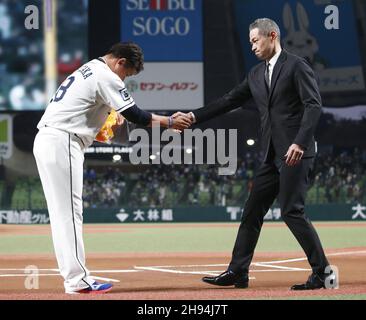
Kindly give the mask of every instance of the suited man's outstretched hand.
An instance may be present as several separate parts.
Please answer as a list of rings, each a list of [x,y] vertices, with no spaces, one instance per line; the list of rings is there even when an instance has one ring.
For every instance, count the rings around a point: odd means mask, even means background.
[[[285,155],[286,159],[286,164],[290,166],[294,166],[298,164],[301,160],[304,153],[304,151],[300,146],[296,144],[292,144]]]
[[[180,112],[175,112],[171,117],[173,121],[171,127],[174,129],[181,130],[186,129],[192,125],[192,121],[190,116],[187,114]]]

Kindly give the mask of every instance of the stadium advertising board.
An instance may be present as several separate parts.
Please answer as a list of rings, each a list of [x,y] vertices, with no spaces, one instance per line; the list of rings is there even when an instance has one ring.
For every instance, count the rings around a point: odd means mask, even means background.
[[[189,61],[202,61],[203,55],[202,26],[202,0],[121,0],[121,30],[122,40],[127,41],[133,41],[139,44],[144,51],[145,61],[150,62],[180,61],[184,62]]]
[[[319,86],[322,93],[346,92],[364,90],[365,86],[360,51],[357,38],[356,20],[352,1],[346,0],[331,1],[311,0],[307,1],[285,0],[268,1],[264,0],[235,0],[235,10],[237,27],[240,37],[247,69],[253,66],[259,62],[252,53],[248,39],[248,25],[259,17],[267,17],[276,21],[281,31],[281,42],[286,50],[305,58],[309,61],[319,78]],[[336,15],[332,19],[338,19],[337,23],[333,22],[332,29],[327,18],[332,11],[326,9],[329,4],[335,11]]]
[[[132,41],[138,43],[143,48],[145,63],[144,70],[141,74],[126,81],[127,86],[137,103],[145,109],[154,110],[165,110],[184,109],[202,105],[204,93],[203,82],[203,46],[202,15],[202,0],[121,0],[121,41]]]
[[[12,154],[13,143],[12,116],[8,115],[0,115],[0,157],[3,159],[7,159],[11,158]]]
[[[186,62],[176,63],[172,62],[160,63],[151,63],[145,63],[145,70],[139,75],[126,79],[126,86],[134,98],[137,104],[145,109],[158,110],[162,109],[169,110],[190,108],[191,109],[203,105],[203,64],[199,62]]]
[[[160,208],[154,207],[137,207],[86,209],[84,211],[84,223],[161,223],[184,222],[241,222],[242,208],[238,206],[207,206],[203,207],[197,206],[179,206],[177,207]],[[357,204],[339,204],[307,205],[307,214],[312,221],[362,221],[366,220],[366,206],[359,203]],[[46,209],[34,210],[22,210],[10,209],[10,210],[0,210],[0,224],[49,224],[49,219],[48,212]],[[264,219],[267,221],[282,221],[280,208],[274,207],[269,209]]]

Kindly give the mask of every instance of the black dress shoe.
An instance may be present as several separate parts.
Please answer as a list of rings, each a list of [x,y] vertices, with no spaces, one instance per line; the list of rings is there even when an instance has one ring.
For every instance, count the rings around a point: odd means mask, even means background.
[[[202,281],[213,285],[222,286],[234,286],[237,288],[247,288],[248,286],[249,279],[247,274],[243,275],[239,275],[233,272],[233,271],[228,270],[218,276],[214,277],[204,277],[203,276]]]
[[[312,290],[324,288],[334,288],[338,287],[338,281],[337,277],[335,273],[331,272],[330,274],[318,274],[312,273],[304,284],[297,284],[292,286],[291,289],[296,291],[303,290]]]

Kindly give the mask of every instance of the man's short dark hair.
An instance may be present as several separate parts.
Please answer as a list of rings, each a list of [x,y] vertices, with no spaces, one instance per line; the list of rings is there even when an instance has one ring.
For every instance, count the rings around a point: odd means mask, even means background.
[[[115,44],[111,47],[107,53],[107,54],[111,54],[113,57],[118,58],[125,58],[126,60],[126,66],[129,68],[133,68],[138,73],[143,70],[144,59],[142,49],[136,44],[132,42],[121,42]]]

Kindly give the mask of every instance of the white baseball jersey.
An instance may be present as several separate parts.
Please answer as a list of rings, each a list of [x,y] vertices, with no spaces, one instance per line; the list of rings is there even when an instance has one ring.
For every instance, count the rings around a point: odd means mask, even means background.
[[[66,131],[77,135],[83,142],[85,146],[91,145],[95,137],[106,120],[112,107],[118,112],[122,112],[135,104],[133,99],[127,90],[123,81],[113,72],[104,61],[99,58],[90,61],[82,66],[68,77],[59,87],[47,108],[37,127],[39,129],[46,126]]]

